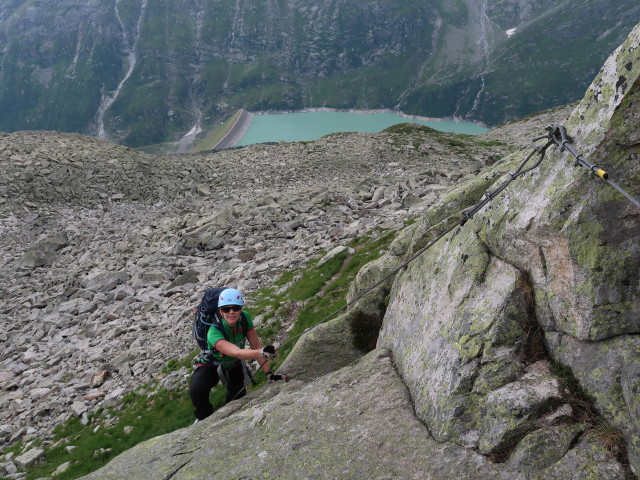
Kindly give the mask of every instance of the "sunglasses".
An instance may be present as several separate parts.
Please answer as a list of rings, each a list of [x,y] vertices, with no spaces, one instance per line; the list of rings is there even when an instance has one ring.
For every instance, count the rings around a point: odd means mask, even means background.
[[[228,313],[232,311],[237,312],[241,311],[242,310],[242,306],[238,305],[234,305],[232,306],[228,306],[220,307],[220,310],[225,313]]]

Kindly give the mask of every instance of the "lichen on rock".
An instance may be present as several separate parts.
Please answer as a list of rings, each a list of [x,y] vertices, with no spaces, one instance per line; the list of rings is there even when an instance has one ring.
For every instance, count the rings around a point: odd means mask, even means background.
[[[396,277],[378,345],[390,349],[416,404],[416,413],[423,419],[437,439],[477,449],[485,455],[501,455],[539,427],[538,420],[564,400],[559,380],[550,370],[540,379],[532,396],[525,364],[516,339],[501,343],[488,333],[499,326],[516,333],[531,324],[524,304],[511,303],[515,314],[509,317],[508,300],[515,295],[514,279],[519,275],[530,277],[533,323],[540,328],[548,351],[548,362],[558,362],[570,369],[604,420],[623,433],[632,471],[640,472],[636,392],[639,384],[633,379],[640,361],[634,335],[640,332],[640,246],[640,215],[636,207],[609,186],[588,176],[586,170],[576,167],[566,151],[550,148],[539,168],[520,178],[464,226],[437,243]],[[612,173],[626,189],[638,191],[637,145],[640,80],[640,25],[610,58],[566,124],[576,149]],[[419,241],[438,206],[433,206],[410,232],[413,240],[403,239],[403,245],[415,245],[414,252],[429,241]],[[588,441],[566,455],[581,458],[590,449]],[[596,478],[609,478],[606,473],[584,466]],[[565,467],[548,467],[555,475]]]

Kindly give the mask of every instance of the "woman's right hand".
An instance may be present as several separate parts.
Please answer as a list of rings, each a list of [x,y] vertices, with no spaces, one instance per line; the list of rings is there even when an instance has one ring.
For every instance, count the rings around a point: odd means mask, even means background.
[[[270,345],[268,345],[261,350],[260,353],[263,358],[268,361],[275,359],[276,355],[276,351],[274,346]]]

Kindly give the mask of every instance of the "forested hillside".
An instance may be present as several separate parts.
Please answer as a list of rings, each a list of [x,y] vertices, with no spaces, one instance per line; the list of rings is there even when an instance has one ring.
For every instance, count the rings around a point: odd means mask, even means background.
[[[39,0],[1,0],[0,9],[0,130],[47,129],[90,134],[135,147],[170,141],[211,129],[239,107],[248,110],[287,110],[319,107],[367,109],[389,108],[423,116],[459,118],[494,125],[549,107],[577,100],[611,51],[624,39],[640,16],[640,6],[636,0],[533,1],[527,0],[368,0],[364,1],[330,0],[319,3],[308,0],[209,1],[201,0],[61,0],[52,4]]]

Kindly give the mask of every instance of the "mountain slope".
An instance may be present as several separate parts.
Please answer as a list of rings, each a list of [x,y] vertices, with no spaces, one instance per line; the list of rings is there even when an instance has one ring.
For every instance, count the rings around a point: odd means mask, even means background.
[[[507,1],[373,0],[362,2],[331,0],[318,5],[308,0],[214,1],[148,0],[62,0],[53,8],[41,1],[1,0],[0,7],[0,130],[43,129],[88,133],[136,147],[171,140],[209,128],[235,110],[285,110],[318,107],[371,109],[394,108],[422,116],[457,117],[494,125],[546,108],[576,100],[611,50],[621,42],[640,15],[640,8],[634,0],[563,2],[516,0]]]

